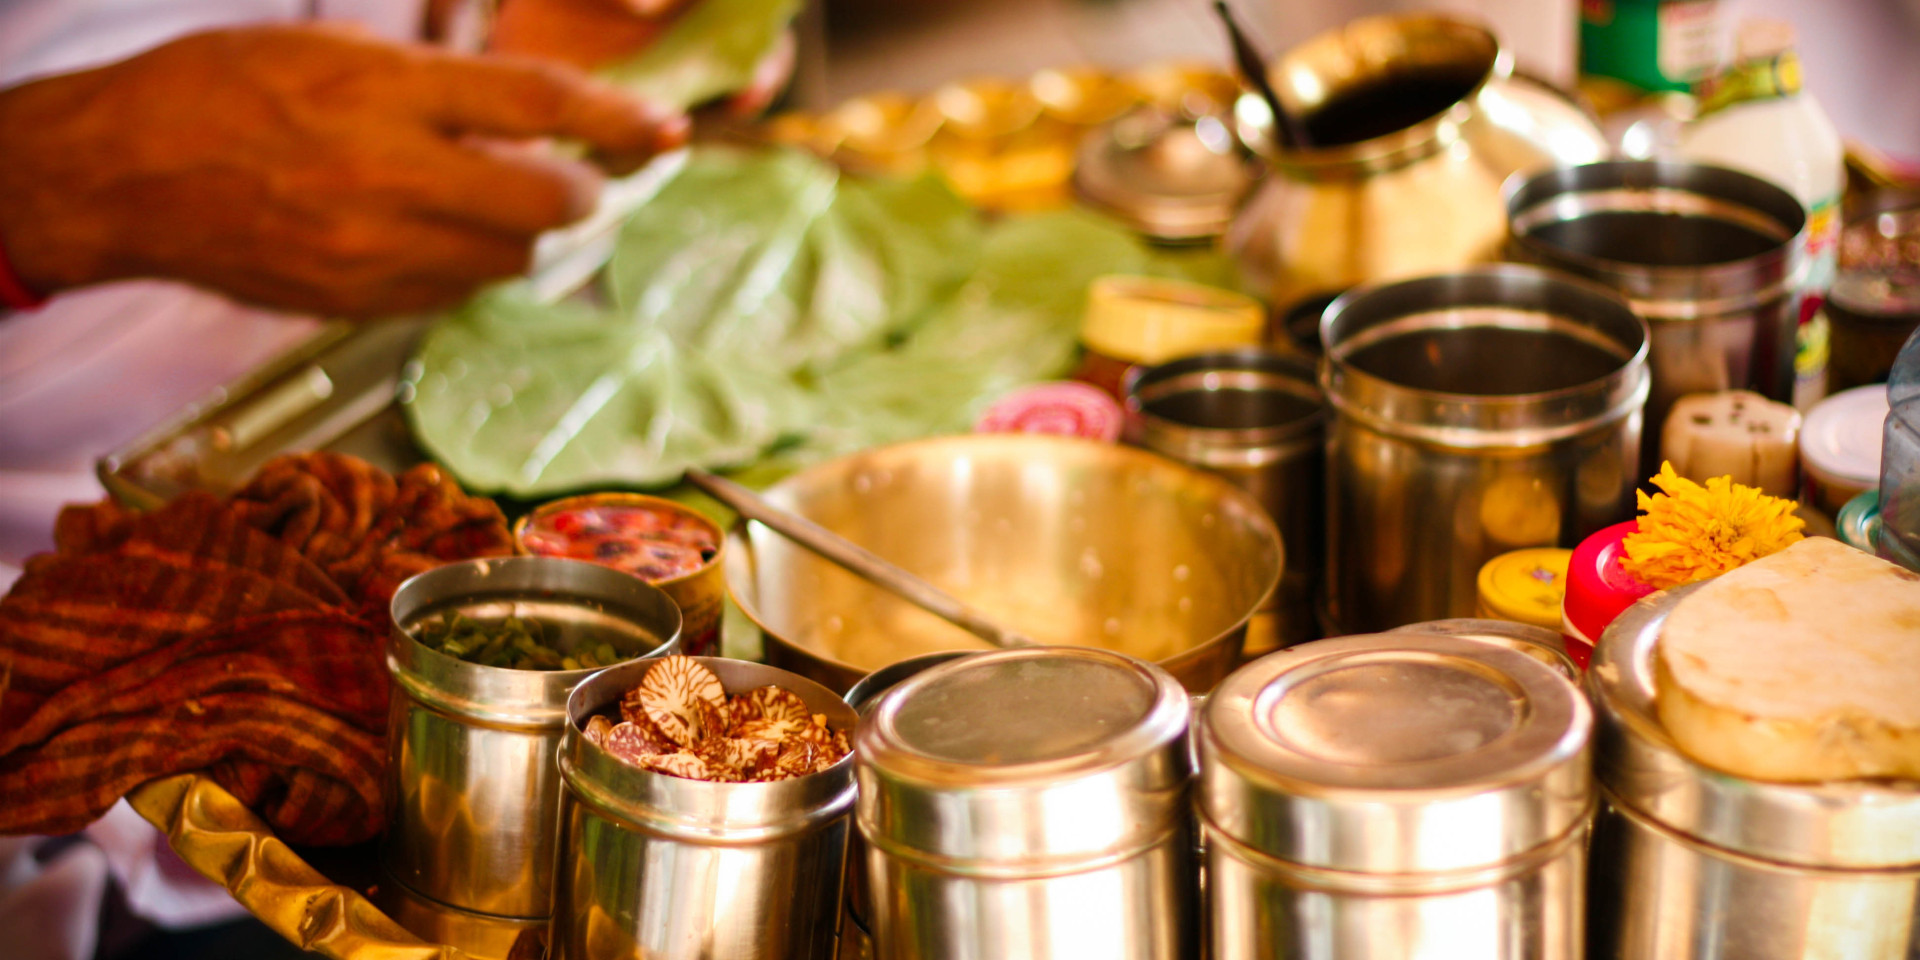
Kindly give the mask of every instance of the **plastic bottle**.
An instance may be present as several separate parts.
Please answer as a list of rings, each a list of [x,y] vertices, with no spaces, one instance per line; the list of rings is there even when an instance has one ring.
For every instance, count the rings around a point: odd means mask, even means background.
[[[1699,118],[1682,133],[1680,155],[1686,159],[1741,170],[1768,179],[1792,193],[1809,212],[1808,245],[1809,265],[1797,344],[1795,406],[1805,410],[1824,394],[1827,343],[1825,317],[1815,314],[1834,277],[1839,235],[1839,204],[1845,184],[1844,146],[1833,124],[1811,93],[1803,91],[1792,26],[1778,21],[1759,20],[1742,24],[1733,62],[1699,89]]]

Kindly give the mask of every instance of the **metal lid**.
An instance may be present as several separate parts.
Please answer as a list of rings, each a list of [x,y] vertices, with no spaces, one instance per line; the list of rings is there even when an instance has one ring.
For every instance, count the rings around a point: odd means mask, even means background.
[[[887,692],[861,720],[854,741],[859,790],[858,823],[868,842],[897,855],[933,862],[946,869],[977,874],[1031,875],[1131,854],[1164,838],[1183,816],[1189,762],[1184,740],[1190,711],[1188,696],[1176,680],[1158,667],[1117,653],[1079,647],[1033,647],[974,655],[925,670]]]
[[[1810,867],[1866,869],[1920,866],[1920,784],[1858,781],[1822,784],[1788,784],[1747,780],[1697,764],[1680,752],[1660,723],[1655,706],[1656,646],[1662,626],[1675,606],[1704,584],[1691,584],[1644,598],[1615,619],[1598,642],[1587,680],[1599,720],[1595,746],[1595,773],[1610,802],[1705,843],[1764,860]]]
[[[1592,801],[1587,752],[1592,713],[1577,688],[1554,668],[1526,654],[1475,639],[1395,632],[1311,642],[1272,654],[1232,674],[1209,699],[1201,718],[1201,808],[1210,830],[1257,854],[1296,866],[1362,873],[1403,874],[1484,870],[1569,837],[1584,825]]]
[[[1807,467],[1830,481],[1842,481],[1858,486],[1876,486],[1881,474],[1884,425],[1890,410],[1887,387],[1878,383],[1846,390],[1821,400],[1807,413],[1799,437],[1800,454]]]
[[[1551,667],[1570,680],[1578,682],[1579,669],[1567,650],[1565,637],[1558,632],[1527,623],[1495,619],[1455,618],[1412,624],[1394,629],[1388,633],[1419,633],[1440,636],[1464,637],[1490,643],[1520,652]],[[1550,551],[1565,554],[1571,551]]]
[[[1253,175],[1229,126],[1218,117],[1178,118],[1155,108],[1144,106],[1091,133],[1076,158],[1072,184],[1080,197],[1120,218],[1142,234],[1167,241],[1200,241],[1223,235],[1232,221],[1237,205],[1253,183]]]

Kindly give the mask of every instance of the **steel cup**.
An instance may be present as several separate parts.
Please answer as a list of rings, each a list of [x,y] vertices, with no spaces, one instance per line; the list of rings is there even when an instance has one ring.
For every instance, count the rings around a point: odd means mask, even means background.
[[[1598,719],[1594,767],[1605,801],[1594,831],[1588,925],[1592,933],[1589,955],[1597,960],[1805,960],[1824,957],[1899,960],[1920,956],[1920,787],[1894,780],[1798,784],[1753,781],[1705,767],[1683,755],[1661,726],[1655,707],[1656,643],[1668,615],[1697,585],[1651,595],[1622,613],[1601,636],[1587,678]]]
[[[1646,405],[1648,442],[1641,463],[1643,475],[1657,472],[1661,430],[1673,402],[1684,394],[1748,388],[1780,401],[1790,401],[1795,379],[1795,337],[1807,268],[1805,211],[1790,193],[1758,177],[1697,163],[1614,161],[1550,170],[1506,185],[1510,257],[1584,276],[1617,290],[1651,327],[1651,393]]]
[[[1300,960],[1579,960],[1582,944],[1581,911],[1587,831],[1593,803],[1588,748],[1593,714],[1576,686],[1555,668],[1526,652],[1483,640],[1408,632],[1321,640],[1281,651],[1241,668],[1208,698],[1200,719],[1201,775],[1197,805],[1207,844],[1208,937],[1215,960],[1285,957]]]
[[[635,661],[608,668],[578,686],[570,700],[559,766],[565,789],[562,804],[562,861],[557,871],[553,955],[560,960],[643,957],[653,960],[825,960],[834,956],[850,808],[855,800],[851,757],[822,772],[769,783],[724,783],[693,780],[641,769],[617,759],[584,737],[585,721],[638,685],[652,662]],[[851,731],[856,719],[853,709],[831,691],[802,677],[765,665],[719,658],[695,658],[717,676],[730,694],[774,684],[798,695],[835,730]]]
[[[1143,370],[1127,387],[1126,408],[1130,441],[1174,459],[1215,473],[1258,499],[1280,531],[1287,559],[1278,588],[1265,611],[1273,623],[1253,622],[1245,652],[1249,657],[1316,636],[1312,602],[1324,555],[1324,441],[1325,405],[1312,360],[1252,348],[1191,355]]]
[[[1647,383],[1647,327],[1617,297],[1598,287],[1531,267],[1507,265],[1353,290],[1329,307],[1321,324],[1327,350],[1320,373],[1334,416],[1328,428],[1326,599],[1330,635],[1386,629],[1414,622],[1472,616],[1477,606],[1477,573],[1488,560],[1517,548],[1574,545],[1588,534],[1631,515]]]
[[[514,557],[453,563],[411,578],[396,591],[390,607],[394,626],[387,662],[394,689],[389,729],[391,818],[382,849],[384,904],[421,935],[441,937],[479,957],[504,957],[519,934],[543,924],[552,913],[552,873],[561,794],[555,759],[565,725],[567,698],[594,670],[552,671],[516,670],[468,663],[421,645],[407,631],[421,618],[443,611],[538,618],[551,628],[562,650],[581,640],[604,641],[633,656],[671,652],[679,639],[680,613],[664,593],[628,575],[584,562],[542,557]]]
[[[983,958],[1171,960],[1193,956],[1198,947],[1189,805],[1188,695],[1165,670],[1131,657],[1088,648],[1038,647],[978,654],[920,672],[886,694],[862,720],[854,742],[860,788],[857,823],[866,844],[874,954],[883,960],[968,960]]]

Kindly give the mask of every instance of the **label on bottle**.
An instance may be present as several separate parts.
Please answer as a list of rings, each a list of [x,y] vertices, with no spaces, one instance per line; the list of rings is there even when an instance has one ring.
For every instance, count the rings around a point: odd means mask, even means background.
[[[1800,324],[1796,329],[1794,366],[1795,380],[1792,395],[1793,406],[1804,413],[1825,397],[1830,348],[1829,341],[1829,322],[1824,312],[1816,312],[1809,321]]]
[[[1683,2],[1665,2],[1660,4],[1657,57],[1660,73],[1671,80],[1689,80],[1703,75],[1714,66],[1717,60],[1716,28],[1717,0],[1683,0]]]
[[[1839,215],[1839,194],[1835,193],[1814,201],[1809,211],[1807,255],[1812,262],[1807,287],[1811,292],[1824,293],[1831,285],[1834,274],[1840,228]]]

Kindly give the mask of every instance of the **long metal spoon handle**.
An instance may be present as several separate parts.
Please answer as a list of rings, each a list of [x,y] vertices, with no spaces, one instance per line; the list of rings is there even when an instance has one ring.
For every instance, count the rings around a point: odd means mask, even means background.
[[[775,506],[740,484],[696,468],[687,471],[687,481],[741,515],[766,526],[828,560],[884,588],[919,607],[998,647],[1033,646],[1035,641],[1001,627],[957,599],[889,561],[804,518]]]

